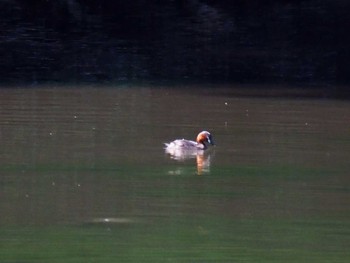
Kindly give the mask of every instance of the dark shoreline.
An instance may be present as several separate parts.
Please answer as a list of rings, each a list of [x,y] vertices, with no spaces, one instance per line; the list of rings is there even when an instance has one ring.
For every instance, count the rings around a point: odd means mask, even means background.
[[[28,1],[10,1],[1,1],[2,19],[1,25],[3,33],[0,39],[0,84],[14,86],[21,84],[32,86],[48,83],[106,84],[131,86],[135,83],[161,85],[209,83],[213,85],[230,83],[233,87],[237,84],[275,86],[279,88],[293,86],[307,87],[308,93],[318,89],[319,96],[349,97],[350,69],[350,38],[347,31],[350,21],[347,10],[350,5],[343,1],[268,1],[264,4],[259,1],[202,1],[196,0],[163,2],[155,1],[78,1],[36,1],[35,5]]]
[[[215,84],[211,83],[156,83],[152,82],[124,83],[65,83],[46,82],[48,83],[35,83],[37,84],[19,83],[15,84],[13,83],[0,85],[0,90],[17,89],[41,89],[45,90],[64,89],[82,90],[99,89],[139,89],[166,90],[177,90],[180,92],[185,92],[205,94],[211,96],[240,97],[275,98],[302,99],[329,99],[346,100],[350,99],[350,92],[347,92],[347,87],[327,86],[321,84],[316,86],[301,85],[273,84],[261,84],[219,83]]]

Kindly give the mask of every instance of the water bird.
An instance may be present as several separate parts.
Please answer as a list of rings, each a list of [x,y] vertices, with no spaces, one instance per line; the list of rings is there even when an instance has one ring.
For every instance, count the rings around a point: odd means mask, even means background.
[[[171,142],[167,143],[165,143],[165,148],[166,152],[173,156],[178,157],[186,157],[192,155],[196,156],[197,154],[202,152],[207,149],[209,144],[214,146],[214,142],[211,134],[207,131],[201,131],[197,136],[196,141],[189,140],[183,139],[177,139]]]

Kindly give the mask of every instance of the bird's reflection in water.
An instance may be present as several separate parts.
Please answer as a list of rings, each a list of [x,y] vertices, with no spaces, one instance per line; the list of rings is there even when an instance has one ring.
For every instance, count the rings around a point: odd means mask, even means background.
[[[184,162],[188,160],[194,159],[196,160],[197,170],[197,174],[200,175],[206,174],[210,173],[211,157],[211,152],[205,151],[194,151],[172,150],[167,150],[166,148],[165,152],[170,156],[170,158],[179,162]],[[181,174],[185,172],[184,168],[183,167],[179,167],[175,170],[169,171],[169,173],[174,174]]]
[[[197,174],[199,175],[206,174],[210,172],[211,156],[210,154],[204,155],[204,154],[202,155],[198,154],[196,158],[197,168]]]

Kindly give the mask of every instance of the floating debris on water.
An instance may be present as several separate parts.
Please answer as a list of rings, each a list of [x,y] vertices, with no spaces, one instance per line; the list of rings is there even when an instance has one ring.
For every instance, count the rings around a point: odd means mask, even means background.
[[[111,217],[109,218],[95,218],[87,221],[86,223],[101,224],[125,224],[138,222],[134,219],[125,217]]]

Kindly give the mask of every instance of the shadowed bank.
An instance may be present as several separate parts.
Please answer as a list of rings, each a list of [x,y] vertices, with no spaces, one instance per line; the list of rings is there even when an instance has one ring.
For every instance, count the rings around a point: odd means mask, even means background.
[[[0,75],[2,83],[18,83],[34,85],[44,82],[68,83],[110,83],[117,84],[140,83],[144,84],[199,83],[213,83],[278,84],[279,90],[289,85],[297,85],[310,90],[327,90],[328,94],[342,97],[349,94],[347,86],[349,82],[349,39],[346,29],[350,23],[346,12],[348,5],[343,1],[275,1],[260,3],[260,1],[199,1],[195,0],[162,2],[156,1],[77,1],[36,1],[37,5],[25,1],[1,1],[2,23]]]

